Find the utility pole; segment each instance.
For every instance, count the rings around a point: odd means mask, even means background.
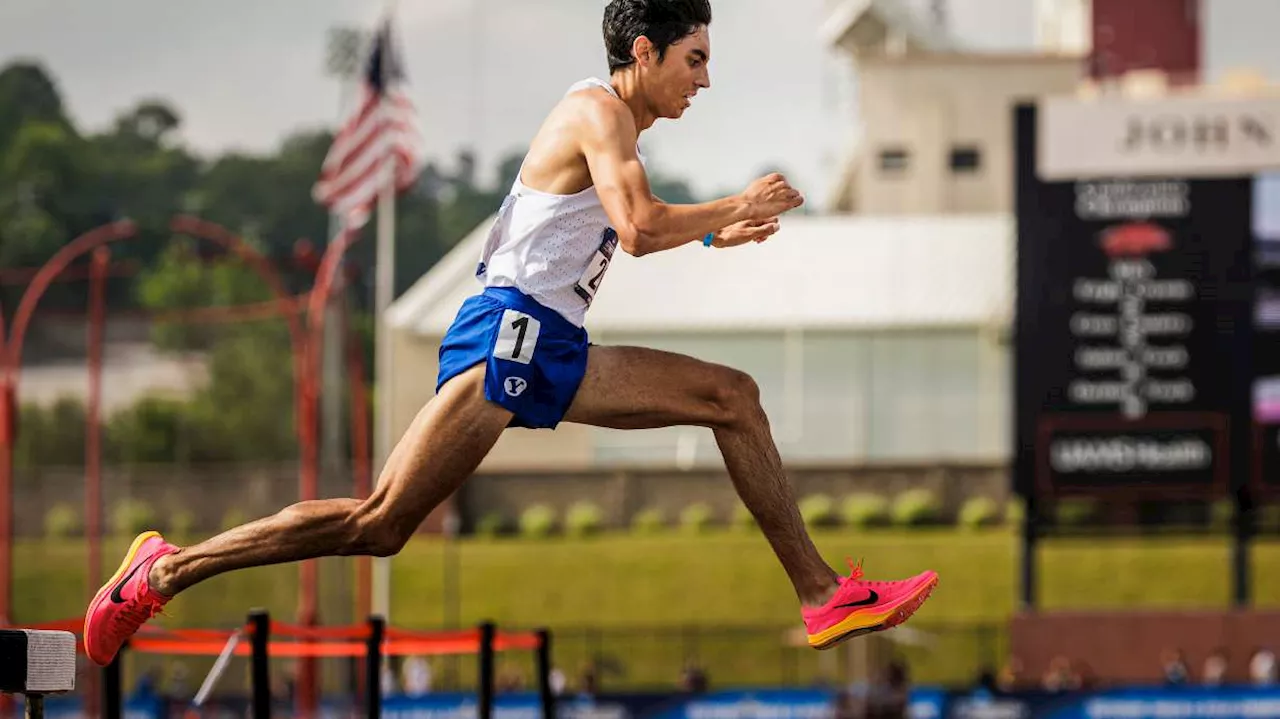
[[[343,408],[346,323],[343,310],[345,293],[338,291],[332,293],[326,310],[321,357],[323,397],[322,409],[321,458],[322,475],[329,481],[342,479],[341,469],[345,466],[343,449],[346,437]],[[354,28],[337,27],[329,29],[325,68],[327,76],[337,79],[339,86],[338,123],[342,122],[349,110],[356,90],[367,43],[366,33]],[[332,243],[341,232],[341,221],[335,214],[329,214],[328,243]],[[338,279],[345,275],[339,267]],[[363,621],[365,617],[357,617],[355,621]]]
[[[337,290],[330,293],[325,309],[324,327],[321,351],[321,385],[322,389],[320,447],[320,469],[324,484],[331,491],[344,486],[343,495],[350,494],[354,469],[346,460],[344,449],[347,437],[344,410],[346,355],[344,348],[348,330],[345,310],[346,294],[340,286],[345,276],[340,263],[337,273]],[[325,74],[338,82],[337,122],[341,124],[350,110],[357,89],[367,42],[367,34],[355,28],[335,27],[329,30],[326,51]],[[349,623],[357,624],[365,621],[368,607],[358,607],[350,578],[355,575],[354,568],[346,559],[336,559],[341,569],[325,594],[338,598]],[[327,246],[341,234],[341,220],[332,212],[329,216]],[[368,558],[355,558],[355,562],[368,561]],[[359,685],[353,674],[352,684]]]

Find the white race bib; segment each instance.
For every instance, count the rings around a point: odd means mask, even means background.
[[[608,228],[603,232],[602,242],[575,286],[575,292],[586,301],[588,305],[592,303],[604,275],[608,268],[618,244],[617,234],[612,228]]]
[[[493,357],[528,365],[532,360],[540,333],[540,322],[531,316],[513,309],[505,309],[493,351]]]

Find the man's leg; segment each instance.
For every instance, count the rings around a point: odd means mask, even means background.
[[[453,379],[423,408],[391,454],[373,493],[367,500],[331,499],[302,502],[291,506],[274,515],[224,532],[206,541],[159,558],[151,570],[151,587],[169,597],[203,580],[236,569],[331,556],[358,555],[389,556],[397,554],[428,514],[464,483],[494,445],[509,422],[512,413],[484,399],[485,368],[482,363]]]
[[[832,597],[837,587],[837,573],[825,562],[809,537],[770,431],[768,419],[760,405],[758,387],[746,373],[681,355],[643,348],[591,346],[586,374],[564,421],[618,429],[642,429],[681,425],[711,427],[738,495],[752,513],[788,575],[803,606],[820,606]]]
[[[470,476],[509,423],[512,414],[484,398],[485,365],[481,364],[457,376],[422,410],[391,455],[373,495],[366,500],[338,499],[300,502],[272,516],[225,532],[193,547],[179,548],[165,542],[157,532],[147,532],[136,538],[115,576],[96,593],[86,612],[83,636],[86,655],[101,666],[110,662],[121,645],[177,593],[201,581],[232,570],[330,556],[359,554],[389,556],[399,551],[429,512],[458,488]]]

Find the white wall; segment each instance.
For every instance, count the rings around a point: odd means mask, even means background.
[[[1007,346],[999,344],[994,334],[973,329],[861,332],[774,333],[711,333],[699,337],[674,334],[592,334],[593,343],[609,345],[638,345],[687,354],[747,371],[761,387],[762,401],[784,460],[796,464],[858,464],[868,462],[1004,461],[1010,456],[1010,360]],[[481,467],[486,470],[583,469],[604,465],[681,467],[718,466],[721,462],[711,431],[698,428],[620,431],[563,424],[556,431],[509,429]],[[433,392],[439,341],[397,333],[394,341],[393,434],[398,438]]]
[[[991,334],[965,329],[865,334],[839,333],[795,333],[789,338],[782,335],[709,335],[701,338],[657,335],[596,337],[603,344],[637,344],[684,353],[739,368],[751,374],[761,386],[762,400],[785,461],[800,463],[971,460],[1000,460],[1009,456],[1009,355]],[[711,431],[691,428],[639,431],[591,430],[595,459],[606,463],[715,464],[720,461]]]

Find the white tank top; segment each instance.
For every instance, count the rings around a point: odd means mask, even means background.
[[[504,199],[481,254],[476,274],[484,287],[514,287],[580,328],[584,324],[586,311],[594,298],[619,242],[594,186],[570,195],[558,195],[538,191],[523,185],[518,173],[508,196]],[[603,87],[616,97],[616,93],[608,83],[597,78],[588,78],[571,86],[565,95],[595,87]]]

